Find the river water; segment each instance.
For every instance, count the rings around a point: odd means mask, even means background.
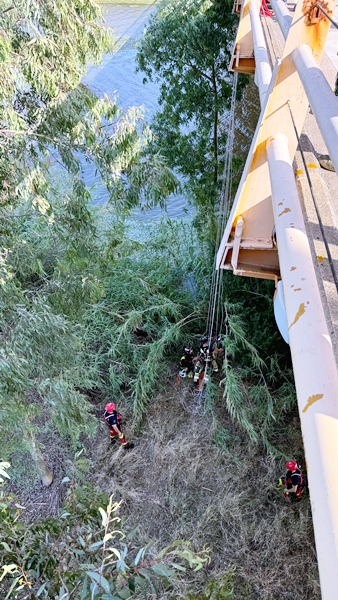
[[[156,4],[116,4],[108,3],[102,5],[106,26],[113,28],[115,44],[114,52],[103,56],[102,65],[89,67],[87,74],[82,81],[97,94],[102,97],[105,92],[110,98],[116,98],[118,106],[125,110],[131,106],[143,106],[146,112],[145,119],[150,122],[158,108],[159,84],[151,83],[143,84],[144,73],[135,73],[136,63],[137,43],[152,13],[156,11]],[[177,194],[169,197],[166,212],[157,207],[144,213],[139,210],[134,211],[133,217],[139,221],[148,221],[159,220],[164,213],[171,218],[185,218],[193,213],[193,209],[188,204],[184,196]],[[100,182],[99,176],[95,176],[95,170],[90,168],[86,165],[84,179],[88,186],[95,184],[92,194],[95,204],[104,204],[108,198],[108,194],[104,186]]]
[[[135,73],[136,64],[137,44],[150,17],[157,10],[156,3],[146,4],[141,0],[133,4],[106,3],[102,5],[106,26],[114,30],[115,44],[113,53],[104,55],[101,66],[90,66],[83,82],[101,97],[105,93],[111,98],[116,98],[118,104],[123,110],[131,106],[143,106],[146,112],[145,117],[149,123],[158,108],[159,84],[150,82],[143,84],[144,73]],[[245,159],[252,135],[255,129],[260,109],[258,93],[252,79],[244,92],[243,100],[237,103],[236,112],[236,129],[234,153]],[[171,218],[190,218],[194,214],[194,210],[182,195],[173,195],[168,199],[166,212],[157,207],[144,213],[139,210],[134,211],[132,217],[138,221],[158,221],[164,213]],[[104,205],[109,197],[107,191],[95,174],[95,169],[86,165],[84,177],[86,184],[94,187],[92,194],[95,204]]]

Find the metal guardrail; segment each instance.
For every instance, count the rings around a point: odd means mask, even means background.
[[[338,97],[334,95],[328,82],[313,56],[311,49],[307,44],[300,44],[292,53],[292,57],[305,90],[313,112],[333,163],[337,174],[338,172]]]

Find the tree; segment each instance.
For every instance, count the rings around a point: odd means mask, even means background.
[[[171,166],[177,169],[186,183],[185,187],[200,212],[200,220],[205,228],[209,222],[213,229],[220,184],[220,164],[225,149],[226,137],[221,121],[230,106],[233,76],[228,70],[230,51],[234,37],[236,19],[220,0],[176,0],[165,3],[163,7],[152,19],[141,42],[138,57],[138,68],[146,73],[144,81],[151,79],[161,82],[160,104],[163,108],[157,113],[152,126],[157,137],[152,145],[167,157]]]
[[[178,184],[159,153],[148,156],[147,147],[152,135],[139,109],[130,108],[123,113],[109,97],[99,98],[80,83],[88,62],[99,61],[103,52],[111,47],[110,33],[100,24],[101,10],[92,0],[37,0],[33,3],[19,0],[13,5],[5,0],[0,0],[0,60],[3,68],[0,86],[0,194],[2,227],[0,234],[1,329],[2,333],[0,370],[2,375],[0,408],[6,454],[19,448],[29,451],[46,485],[53,481],[37,441],[38,418],[46,418],[46,427],[52,426],[76,444],[81,431],[93,431],[87,423],[89,405],[79,390],[94,386],[90,365],[81,363],[83,346],[81,324],[86,303],[99,299],[103,292],[99,266],[101,260],[96,219],[90,207],[91,196],[81,178],[85,162],[95,163],[109,192],[109,199],[122,219],[133,206],[162,204]],[[77,405],[84,407],[80,415]]]
[[[0,23],[2,34],[0,38],[3,75],[0,84],[0,173],[2,177],[1,202],[9,219],[14,208],[27,201],[41,212],[51,212],[51,179],[55,174],[55,167],[60,167],[64,171],[62,178],[78,198],[82,197],[87,203],[90,198],[81,178],[84,161],[93,162],[99,170],[110,194],[110,198],[121,210],[128,209],[140,203],[153,204],[164,201],[167,195],[175,189],[176,181],[158,153],[148,159],[146,150],[151,134],[148,127],[142,125],[143,115],[141,110],[131,108],[123,114],[107,96],[101,99],[79,83],[89,61],[99,61],[101,56],[111,45],[109,32],[99,24],[100,8],[90,0],[54,1],[38,1],[33,4],[19,0],[13,7],[1,0]],[[61,192],[67,200],[65,188]]]
[[[171,586],[173,580],[189,568],[196,572],[211,561],[207,549],[197,554],[191,550],[189,542],[178,540],[158,551],[151,540],[144,548],[125,528],[119,515],[120,503],[115,502],[88,482],[82,483],[85,461],[78,456],[76,462],[76,471],[70,480],[67,501],[59,519],[49,519],[42,523],[24,525],[18,521],[21,505],[14,505],[4,492],[0,491],[0,554],[2,567],[0,574],[0,589],[7,599],[12,598],[18,599],[42,597],[48,600],[108,600],[112,599],[121,600],[132,597],[145,598]],[[7,468],[9,464],[0,462],[0,474],[8,478]]]

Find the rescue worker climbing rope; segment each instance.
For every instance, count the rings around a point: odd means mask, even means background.
[[[224,359],[224,355],[225,355],[223,344],[223,340],[221,335],[220,335],[213,337],[212,346],[212,356],[217,366],[218,367],[222,367]]]
[[[111,444],[115,444],[118,437],[124,449],[128,450],[134,448],[134,443],[126,442],[124,434],[122,432],[122,419],[121,414],[117,412],[115,403],[109,403],[105,406],[105,410],[103,414],[103,417],[110,431],[110,438]]]
[[[284,495],[291,503],[293,503],[301,501],[306,485],[305,477],[300,466],[295,460],[291,460],[286,462],[285,467],[286,465],[287,472],[285,477],[280,479],[280,483],[285,486]]]
[[[199,355],[200,356],[196,358],[202,359],[205,365],[205,368],[211,364],[212,369],[215,373],[219,371],[218,365],[216,359],[215,347],[214,340],[212,340],[211,349],[210,348],[208,337],[204,336],[201,339]]]

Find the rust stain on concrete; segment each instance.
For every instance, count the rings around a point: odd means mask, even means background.
[[[298,268],[294,266],[292,267],[291,267],[290,271],[293,271],[297,269]]]
[[[283,204],[283,202],[281,202],[277,204],[279,205],[277,206],[282,206]]]
[[[305,413],[308,409],[311,406],[316,402],[321,399],[323,398],[323,394],[316,394],[309,397],[307,402],[302,412]]]
[[[299,320],[299,318],[305,314],[306,307],[305,307],[304,303],[301,303],[297,312],[294,320],[289,327],[289,331],[293,325]]]
[[[295,292],[300,291],[301,291],[301,288],[295,288],[293,291]]]
[[[323,6],[321,7],[327,11],[325,12],[333,12],[329,8],[328,3],[323,0],[304,0],[302,7],[302,12],[305,18],[304,21],[306,26],[315,25],[321,21],[325,19],[325,15],[319,10],[318,5]]]
[[[284,211],[283,211],[277,216],[279,217],[286,213],[291,212],[291,209],[289,208],[285,208]]]

